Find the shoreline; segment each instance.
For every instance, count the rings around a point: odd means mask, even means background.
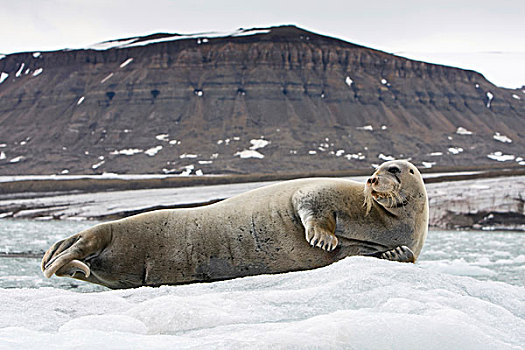
[[[189,208],[212,204],[243,192],[276,182],[276,180],[270,181],[244,182],[225,184],[198,185],[195,181],[192,186],[181,186],[187,182],[177,182],[176,186],[166,187],[140,188],[144,183],[137,184],[135,180],[117,180],[126,183],[123,190],[108,187],[106,182],[101,183],[100,190],[87,191],[92,182],[107,180],[44,180],[60,184],[71,181],[77,184],[86,182],[84,189],[64,190],[64,187],[52,188],[50,192],[40,191],[19,192],[15,187],[6,186],[14,183],[0,183],[0,188],[13,190],[6,193],[0,192],[0,218],[47,220],[113,220],[153,210],[164,209]],[[507,170],[461,173],[423,173],[429,199],[430,211],[429,227],[439,229],[459,229],[525,231],[525,198],[522,193],[525,186],[525,169],[521,170]],[[21,182],[26,186],[44,188],[37,181]],[[344,177],[361,182],[366,181],[367,176]]]

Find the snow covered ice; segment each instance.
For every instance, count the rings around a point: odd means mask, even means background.
[[[113,349],[145,348],[150,349],[244,348],[257,349],[277,348],[294,349],[521,349],[525,340],[525,256],[522,250],[525,240],[522,233],[431,231],[418,264],[404,264],[363,257],[351,257],[326,267],[314,270],[243,278],[221,282],[115,291],[67,278],[44,279],[39,269],[39,259],[0,258],[0,349],[90,349],[94,348]],[[94,224],[87,222],[42,222],[19,220],[1,220],[0,250],[38,252],[56,240]]]

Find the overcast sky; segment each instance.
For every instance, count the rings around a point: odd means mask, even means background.
[[[0,53],[6,54],[24,51],[42,51],[66,48],[79,48],[102,41],[159,32],[190,33],[217,31],[232,31],[240,27],[247,28],[287,24],[293,24],[315,32],[340,38],[351,42],[410,57],[479,71],[496,85],[513,88],[525,86],[525,0],[499,0],[495,1],[477,0],[389,0],[361,1],[307,0],[213,0],[143,0],[0,0]]]

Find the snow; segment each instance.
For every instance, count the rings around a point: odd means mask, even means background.
[[[314,155],[317,154],[317,151],[313,150],[311,150],[307,153],[310,155]]]
[[[390,161],[395,160],[395,157],[387,155],[385,155],[381,153],[382,154],[379,154],[378,158],[385,161]]]
[[[512,141],[511,139],[504,135],[502,135],[498,132],[497,132],[493,135],[493,139],[494,139],[501,142],[506,143],[511,143]]]
[[[169,134],[158,134],[160,135],[156,135],[155,138],[160,141],[169,141]]]
[[[235,153],[234,156],[238,156],[243,159],[252,158],[260,159],[264,158],[264,155],[255,150],[244,150]]]
[[[105,160],[101,160],[101,161],[97,163],[92,165],[92,169],[94,169],[94,170],[98,168],[104,164],[105,162]]]
[[[85,98],[83,95],[82,98],[81,96],[77,102],[77,106],[78,105],[82,104],[85,99]]]
[[[209,161],[201,160],[197,162],[200,163],[198,164],[205,165],[211,164],[214,162],[210,160]]]
[[[441,152],[433,152],[428,155],[432,156],[441,156],[444,154]]]
[[[436,162],[422,162],[421,165],[422,163],[423,167],[428,169],[434,167],[432,166],[436,165]]]
[[[122,155],[131,156],[140,153],[144,152],[143,151],[142,149],[133,148],[129,148],[129,149],[116,150],[109,153],[112,155]]]
[[[133,58],[128,58],[127,60],[120,64],[120,68],[124,68],[125,67],[133,61]]]
[[[181,176],[187,176],[191,174],[191,173],[194,169],[194,165],[190,165],[186,166],[184,171],[179,175]]]
[[[136,38],[130,38],[132,39],[113,40],[95,44],[84,49],[103,50],[107,50],[113,48],[117,48],[132,43],[138,39]]]
[[[198,155],[194,154],[188,154],[184,153],[179,156],[180,159],[185,159],[190,158],[188,159],[193,159],[198,157]]]
[[[381,79],[381,84],[385,85],[389,83],[388,82],[386,79]]]
[[[372,125],[366,125],[364,126],[355,128],[359,130],[373,131],[373,129]]]
[[[449,148],[448,149],[449,153],[453,154],[455,155],[460,153],[464,151],[463,148],[459,147],[451,147]]]
[[[346,154],[344,157],[349,160],[363,160],[367,157],[360,152],[356,154]]]
[[[204,96],[203,95],[203,91],[199,89],[195,89],[194,94],[200,97]]]
[[[517,94],[512,94],[512,97],[515,99],[520,100],[521,99],[520,96],[516,95]]]
[[[490,108],[492,100],[493,100],[494,96],[491,92],[487,92],[486,95],[488,100],[487,103],[487,108]]]
[[[463,135],[472,135],[472,132],[467,130],[466,128],[462,127],[458,127],[456,131],[456,134]]]
[[[4,72],[1,72],[0,75],[0,84],[4,82],[9,76],[9,74]]]
[[[510,161],[515,160],[515,156],[513,155],[506,155],[504,154],[500,151],[496,151],[486,156],[489,158],[498,161],[502,162],[505,161]]]
[[[32,54],[33,58],[39,58],[41,55],[41,53],[39,52],[35,52]]]
[[[0,152],[0,160],[5,160],[7,158],[5,152],[1,151],[3,152]]]
[[[149,156],[154,156],[164,147],[161,145],[157,145],[159,146],[153,147],[143,152]]]
[[[39,68],[35,70],[32,75],[35,77],[39,75],[43,72],[43,68]]]
[[[337,150],[335,154],[337,156],[335,157],[339,157],[342,156],[345,152],[345,150],[344,150],[340,149],[342,150]]]
[[[109,73],[111,74],[107,75],[103,80],[102,79],[100,83],[102,84],[104,83],[112,77],[113,77],[114,73]]]
[[[212,32],[208,33],[202,33],[183,35],[178,35],[178,34],[157,39],[146,40],[142,41],[136,41],[140,38],[134,38],[136,42],[126,43],[122,45],[113,46],[119,48],[126,48],[133,47],[142,46],[165,42],[190,39],[197,39],[201,38],[203,42],[208,42],[208,38],[232,37],[247,36],[261,34],[265,34],[270,32],[270,30],[249,30],[239,29],[235,31],[227,33]]]
[[[348,75],[345,80],[345,83],[350,87],[352,86],[353,82],[353,81]]]
[[[24,159],[24,157],[22,156],[18,156],[14,158],[13,158],[8,162],[12,163],[17,163]]]
[[[195,171],[195,175],[198,176],[203,176],[203,171],[200,169],[199,169]]]
[[[19,70],[15,73],[15,77],[20,77],[24,68],[25,64],[26,63],[21,63]]]
[[[477,233],[431,231],[418,264],[405,264],[364,257],[350,257],[326,267],[313,270],[242,278],[220,282],[112,291],[66,278],[43,279],[35,259],[9,259],[29,262],[22,266],[36,274],[17,275],[2,273],[1,284],[35,283],[37,288],[0,288],[0,347],[22,349],[94,349],[167,349],[388,349],[520,349],[525,342],[525,289],[519,277],[519,267],[525,266],[525,256],[518,251],[525,241],[521,236],[502,233],[489,234]],[[74,225],[84,228],[90,225],[85,223],[69,223],[63,228],[52,222],[30,223],[36,233],[44,226],[50,232],[75,232]],[[20,236],[20,244],[36,246],[47,244],[45,238],[42,243],[24,242]],[[55,287],[38,287],[40,283],[55,283]],[[28,232],[28,222],[18,230]],[[494,282],[505,275],[505,281]]]
[[[253,139],[249,142],[253,145],[248,149],[253,150],[254,150],[266,147],[270,142],[268,140],[260,139]]]

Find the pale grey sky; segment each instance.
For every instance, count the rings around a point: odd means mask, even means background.
[[[496,1],[476,0],[404,0],[392,1],[278,0],[255,1],[245,0],[147,0],[0,0],[0,53],[55,50],[65,48],[79,48],[107,40],[149,34],[157,32],[190,33],[216,31],[232,31],[238,28],[265,27],[274,25],[293,24],[318,33],[332,36],[370,47],[415,58],[479,71],[497,85],[508,87],[520,87],[525,84],[525,39],[525,0],[500,0]]]

